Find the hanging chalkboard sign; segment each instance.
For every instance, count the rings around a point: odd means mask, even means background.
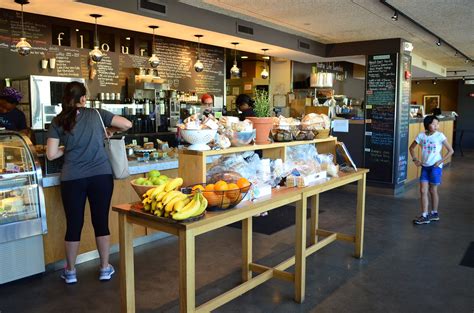
[[[396,107],[397,65],[397,54],[389,54],[387,55],[378,55],[368,56],[367,69],[366,92],[366,117],[372,121],[367,127],[366,132],[367,136],[365,149],[366,153],[366,166],[370,168],[368,179],[381,182],[392,183],[393,179],[394,153],[394,144],[396,136],[395,131]]]

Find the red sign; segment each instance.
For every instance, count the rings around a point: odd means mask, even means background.
[[[406,80],[411,78],[412,75],[410,71],[405,71],[405,78]]]

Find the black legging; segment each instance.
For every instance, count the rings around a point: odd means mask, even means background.
[[[113,176],[111,175],[100,175],[88,177],[80,179],[61,182],[61,194],[67,222],[67,229],[65,237],[65,241],[80,241],[81,233],[84,221],[84,216],[86,197],[89,201],[92,221],[96,237],[109,235],[108,221],[109,209],[114,185]]]

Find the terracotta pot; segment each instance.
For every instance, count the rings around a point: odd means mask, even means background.
[[[253,124],[253,128],[256,129],[256,138],[255,143],[258,144],[266,144],[270,143],[269,136],[270,136],[270,132],[273,127],[273,118],[271,117],[247,117],[247,119],[251,120]]]

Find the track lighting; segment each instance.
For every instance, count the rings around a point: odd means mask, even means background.
[[[149,28],[151,28],[153,32],[152,43],[152,50],[151,48],[152,53],[151,57],[148,60],[149,65],[153,68],[159,67],[160,61],[158,57],[155,52],[155,29],[159,28],[158,26],[154,25],[150,25]]]
[[[25,31],[24,33],[23,5],[27,4],[30,2],[27,0],[15,0],[16,3],[21,4],[21,22],[22,36],[19,41],[16,45],[16,49],[19,54],[23,56],[26,56],[30,54],[31,50],[31,46],[26,40]]]
[[[394,13],[391,18],[393,21],[398,21],[398,13],[395,9]]]
[[[97,28],[97,18],[99,18],[103,16],[99,14],[91,14],[89,15],[95,19],[95,26],[94,45],[94,49],[91,51],[89,53],[90,58],[95,62],[99,62],[102,60],[103,56],[103,54],[99,48],[99,42]]]
[[[194,35],[198,40],[197,55],[197,59],[194,65],[194,70],[197,72],[202,72],[204,68],[203,64],[200,60],[200,38],[204,36],[202,35]]]

